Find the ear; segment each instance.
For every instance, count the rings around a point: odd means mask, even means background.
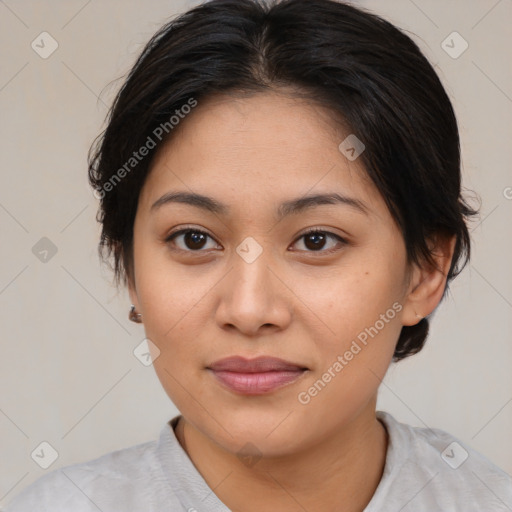
[[[408,289],[404,303],[404,307],[402,317],[402,325],[407,326],[415,325],[425,317],[432,313],[442,299],[445,289],[447,281],[447,275],[452,261],[456,240],[455,236],[450,237],[438,235],[428,241],[435,266],[430,265],[426,262],[422,265],[415,264],[412,269]]]
[[[135,280],[133,276],[129,275],[128,275],[127,279],[127,283],[129,295],[131,303],[132,304],[136,307],[136,310],[140,312],[138,297],[135,284]]]

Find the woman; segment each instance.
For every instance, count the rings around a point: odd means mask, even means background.
[[[188,12],[162,28],[148,43],[114,102],[107,128],[90,155],[90,181],[100,202],[101,243],[104,256],[113,256],[116,281],[127,286],[132,303],[129,318],[144,325],[153,364],[161,383],[181,414],[165,424],[159,439],[49,473],[18,496],[6,510],[199,511],[452,511],[511,510],[512,484],[510,477],[468,446],[444,431],[409,427],[375,408],[378,388],[391,362],[418,353],[427,338],[429,318],[470,256],[468,221],[475,212],[461,196],[459,136],[452,106],[434,70],[411,39],[385,20],[349,5],[328,0],[286,0],[265,5],[252,0],[214,0]]]

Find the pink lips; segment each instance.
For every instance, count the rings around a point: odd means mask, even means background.
[[[231,390],[238,393],[249,395],[255,395],[268,393],[294,381],[304,374],[308,368],[276,358],[264,356],[249,360],[239,356],[235,356],[219,360],[209,366],[208,368],[220,382]]]

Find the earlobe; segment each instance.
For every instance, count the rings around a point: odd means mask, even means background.
[[[128,319],[136,323],[143,323],[142,319],[142,315],[139,311],[139,306],[136,289],[134,283],[134,281],[130,276],[127,281],[128,285],[128,289],[131,302],[130,310],[128,315]]]
[[[422,267],[415,265],[412,271],[412,275],[410,280],[409,289],[405,302],[402,317],[402,324],[405,326],[410,326],[418,324],[421,320],[433,312],[440,302],[443,296],[447,282],[447,276],[450,268],[456,241],[455,237],[437,237],[433,243],[431,240],[431,254],[436,266],[425,263]]]
[[[133,304],[136,308],[137,309],[139,309],[139,305],[138,300],[136,289],[134,281],[132,277],[128,277],[127,281],[129,296],[132,305]]]

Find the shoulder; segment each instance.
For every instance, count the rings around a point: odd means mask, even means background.
[[[63,467],[52,471],[36,480],[13,499],[7,506],[4,512],[62,511],[85,512],[103,510],[140,510],[145,509],[144,503],[136,503],[140,498],[140,489],[155,479],[160,480],[158,461],[156,455],[157,441],[152,441],[111,452],[92,460]]]
[[[387,428],[389,435],[388,455],[384,475],[378,489],[404,507],[403,512],[410,510],[420,511],[427,510],[460,511],[484,510],[503,511],[512,509],[512,478],[481,454],[451,434],[439,429],[415,427],[398,422],[390,414],[378,411],[377,415]]]

